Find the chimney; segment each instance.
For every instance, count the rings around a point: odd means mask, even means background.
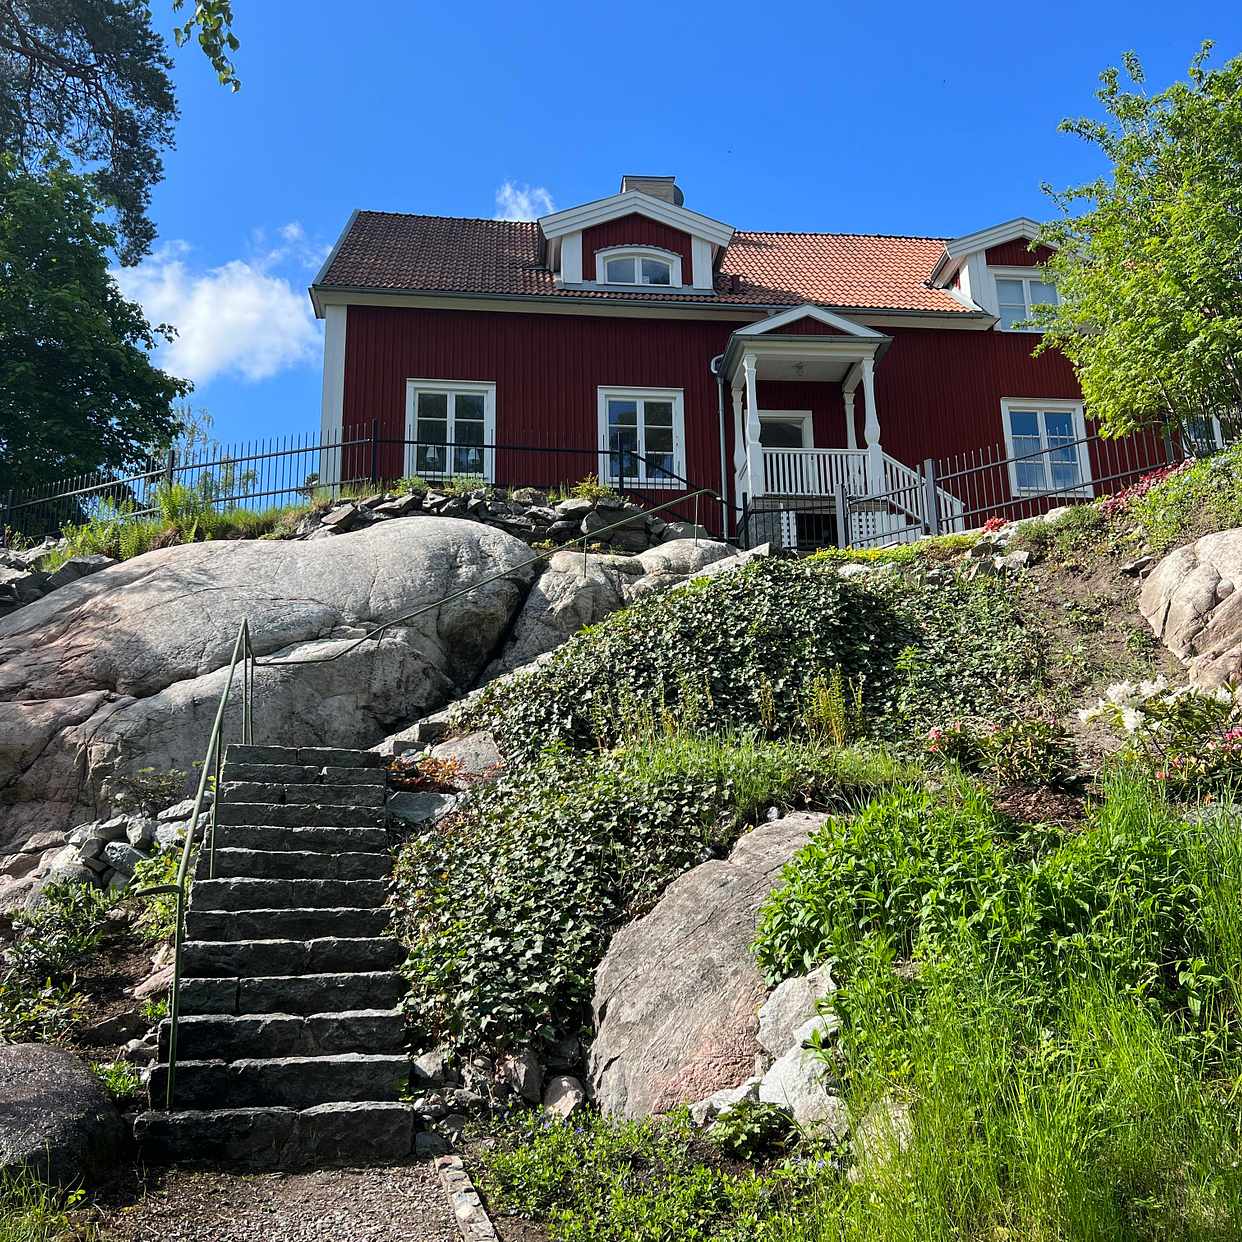
[[[675,176],[655,176],[626,174],[621,178],[621,193],[635,190],[678,206],[684,205],[684,195],[677,185]]]

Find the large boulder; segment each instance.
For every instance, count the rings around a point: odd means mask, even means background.
[[[1242,595],[1237,590],[1242,581],[1242,528],[1209,534],[1167,555],[1153,570],[1144,583],[1139,609],[1159,639],[1188,667],[1192,684],[1212,688],[1242,678]]]
[[[584,554],[567,550],[553,554],[530,592],[503,651],[488,667],[482,679],[486,681],[511,671],[556,648],[581,629],[595,623],[649,591],[674,587],[717,563],[731,558],[734,551],[728,544],[707,540],[679,539],[633,556]]]
[[[597,1031],[591,1054],[591,1086],[603,1111],[632,1118],[695,1102],[746,1080],[753,1072],[759,1051],[757,1012],[767,993],[751,952],[759,908],[778,882],[782,867],[824,822],[824,816],[798,813],[760,825],[741,838],[726,861],[707,861],[674,881],[652,912],[617,933],[595,977],[594,1011]]]
[[[29,1171],[41,1179],[62,1185],[94,1181],[107,1173],[120,1157],[125,1139],[124,1127],[117,1111],[86,1064],[68,1051],[45,1044],[0,1045],[0,1175]]]
[[[77,581],[0,621],[0,908],[16,904],[66,828],[105,816],[109,775],[145,768],[192,770],[204,753],[239,624],[248,617],[255,653],[279,664],[255,670],[254,736],[265,743],[367,747],[400,725],[436,709],[473,684],[509,627],[535,574],[525,544],[506,533],[468,521],[425,517],[385,521],[344,537],[298,542],[255,540],[192,544],[156,551]],[[476,589],[355,646],[366,631],[477,583]],[[226,727],[236,736],[240,695],[232,701]]]

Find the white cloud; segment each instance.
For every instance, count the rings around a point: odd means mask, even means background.
[[[264,380],[290,368],[318,363],[321,355],[321,329],[314,318],[305,289],[275,270],[282,265],[317,266],[324,250],[308,243],[301,225],[296,220],[277,230],[284,244],[250,258],[235,259],[213,268],[195,268],[191,246],[183,241],[171,241],[135,267],[114,270],[114,276],[125,295],[140,303],[151,323],[168,323],[178,330],[176,339],[158,349],[157,362],[167,370],[200,385],[219,375],[236,376],[252,382]],[[256,245],[263,245],[263,234],[255,234]]]
[[[496,212],[493,218],[498,220],[529,221],[556,210],[550,192],[543,186],[535,187],[506,180],[497,190],[495,196]]]

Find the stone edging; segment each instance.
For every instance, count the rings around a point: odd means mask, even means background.
[[[445,1155],[436,1159],[435,1164],[438,1179],[448,1198],[462,1237],[468,1242],[497,1242],[497,1233],[465,1168],[461,1157],[456,1155]]]

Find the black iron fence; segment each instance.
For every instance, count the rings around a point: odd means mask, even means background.
[[[157,517],[194,508],[263,510],[326,501],[376,490],[415,475],[432,488],[449,489],[490,485],[512,490],[524,486],[564,496],[588,479],[640,504],[675,499],[677,491],[694,492],[697,486],[674,469],[670,459],[640,454],[627,446],[559,446],[418,440],[388,435],[375,423],[363,433],[353,428],[342,435],[305,434],[170,451],[137,463],[133,470],[93,472],[42,487],[0,495],[0,529],[5,539],[40,537],[101,517],[123,521]],[[697,520],[712,535],[725,535],[723,507],[697,502],[671,508],[671,519]]]

